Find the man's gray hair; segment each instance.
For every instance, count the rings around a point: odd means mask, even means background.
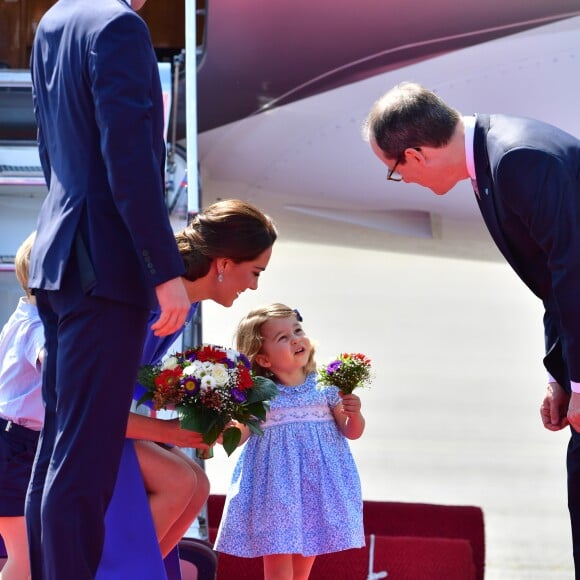
[[[375,102],[365,122],[363,129],[363,138],[368,141],[373,140],[389,159],[402,159],[405,149],[424,146],[441,147],[448,144],[461,117],[459,112],[449,106],[433,92],[416,83],[403,82],[390,90]]]

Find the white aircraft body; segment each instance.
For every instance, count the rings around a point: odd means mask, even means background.
[[[507,113],[539,118],[580,136],[579,94],[580,90],[580,4],[575,0],[541,3],[518,0],[486,2],[445,0],[432,3],[409,1],[402,3],[366,0],[352,3],[300,0],[289,6],[257,0],[245,1],[243,11],[231,0],[208,6],[204,50],[198,69],[199,155],[203,206],[220,198],[237,197],[249,199],[285,224],[284,235],[300,240],[473,258],[494,258],[499,256],[482,224],[469,180],[463,182],[442,198],[417,185],[386,182],[386,170],[375,158],[361,136],[362,124],[373,102],[394,85],[405,80],[416,81],[434,90],[462,113]]]

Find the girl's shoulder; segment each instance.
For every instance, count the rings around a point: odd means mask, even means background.
[[[326,400],[330,407],[335,407],[340,401],[339,392],[337,387],[330,385],[325,385],[318,383],[317,372],[312,372],[314,373],[309,374],[306,382],[309,386],[309,388],[315,391]]]
[[[341,401],[338,388],[334,386],[328,386],[324,385],[318,387],[319,389],[324,395],[328,404],[333,408]]]

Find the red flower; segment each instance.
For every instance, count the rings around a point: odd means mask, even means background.
[[[359,353],[355,353],[350,355],[352,358],[361,361],[362,363],[366,365],[370,365],[371,363],[370,359],[363,354]]]
[[[248,389],[252,387],[254,383],[250,371],[244,366],[240,365],[238,368],[238,375],[237,388],[242,391]]]
[[[154,382],[157,387],[171,387],[176,385],[179,381],[182,370],[180,367],[177,367],[173,369],[166,369],[162,371],[154,378]]]
[[[210,345],[205,345],[197,351],[197,359],[201,362],[213,362],[221,360],[227,357],[227,353],[223,350],[214,347]]]

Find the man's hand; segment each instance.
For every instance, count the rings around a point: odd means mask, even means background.
[[[150,327],[156,336],[166,336],[179,330],[184,326],[186,318],[191,306],[182,278],[178,277],[157,286],[155,290],[161,311],[160,318]]]
[[[575,431],[580,432],[580,393],[572,392],[568,409],[567,417],[569,424],[573,427]]]
[[[569,402],[571,407],[570,397],[562,387],[556,382],[550,382],[548,385],[546,395],[542,403],[540,411],[543,424],[546,429],[553,431],[561,430],[569,424],[570,411],[569,410]],[[578,396],[575,419],[580,428],[580,394]]]

